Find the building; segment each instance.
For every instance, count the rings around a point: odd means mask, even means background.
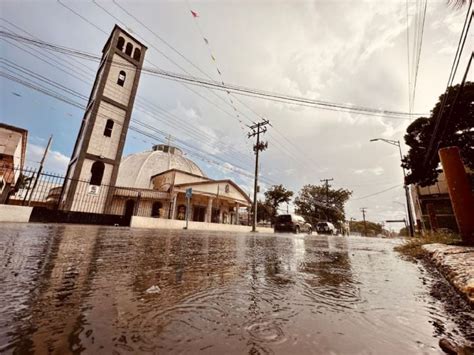
[[[0,203],[5,203],[20,178],[25,162],[26,148],[28,135],[28,131],[24,129],[2,123],[0,123]]]
[[[411,186],[414,203],[414,207],[417,224],[420,230],[433,230],[442,229],[457,232],[458,230],[456,219],[454,214],[444,173],[440,173],[437,182],[434,184],[429,186],[423,187],[416,185]],[[472,183],[474,175],[467,172],[471,179],[471,185],[474,191],[474,183]]]
[[[104,213],[110,205],[113,192],[109,187],[115,185],[135,98],[145,54],[147,47],[131,35],[116,25],[102,50],[102,58],[85,112],[68,168],[65,185],[60,198],[60,208],[67,211],[88,211],[90,206],[89,200],[93,197],[94,212]],[[81,189],[82,181],[90,182],[86,189]]]
[[[185,156],[179,148],[168,145],[157,145],[150,151],[133,154],[122,159],[122,155],[146,48],[143,44],[116,25],[103,49],[102,59],[76,142],[62,189],[54,186],[45,199],[52,206],[58,205],[64,211],[126,216],[137,216],[170,219],[185,219],[187,207],[186,191],[192,191],[188,213],[190,221],[239,224],[239,213],[241,208],[250,206],[250,199],[244,191],[231,180],[214,180],[206,176],[199,166]]]
[[[181,220],[185,219],[187,206],[186,195],[186,190],[191,189],[192,193],[189,210],[189,220],[200,222],[232,224],[240,224],[240,209],[251,206],[251,201],[247,194],[235,183],[231,179],[214,180],[206,176],[197,164],[184,156],[182,151],[178,148],[167,145],[155,145],[151,151],[142,152],[130,155],[124,158],[120,166],[116,187],[113,194],[113,201],[110,207],[109,213]]]

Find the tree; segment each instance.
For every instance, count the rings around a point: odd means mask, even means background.
[[[472,133],[474,126],[474,104],[474,82],[466,82],[454,106],[453,105],[456,96],[460,89],[460,85],[456,85],[449,90],[444,109],[441,116],[441,122],[435,140],[435,145],[434,149],[450,146],[456,146],[460,148],[462,158],[465,164],[472,169],[474,169],[474,151],[471,146],[474,146],[474,136]],[[405,137],[405,143],[410,147],[408,153],[402,160],[402,166],[409,171],[406,178],[406,183],[409,184],[415,183],[421,186],[427,186],[436,182],[438,175],[441,171],[439,167],[439,157],[436,151],[432,152],[433,158],[425,167],[425,158],[428,152],[430,141],[435,129],[436,121],[438,117],[445,94],[439,96],[439,100],[432,111],[430,117],[421,117],[417,119],[407,127],[407,131]]]
[[[408,231],[406,227],[404,227],[400,229],[399,234],[401,236],[408,236]]]
[[[270,221],[272,217],[271,208],[271,207],[264,202],[263,202],[259,200],[257,202],[257,221]],[[253,206],[252,208],[252,213],[253,211]]]
[[[322,220],[326,220],[332,223],[338,228],[340,228],[340,222],[345,220],[344,205],[350,197],[352,193],[352,191],[345,189],[332,189],[330,184],[327,191],[326,189],[326,185],[314,185],[308,184],[303,187],[295,199],[296,212],[304,217],[307,221],[313,225]]]
[[[375,236],[379,234],[382,234],[384,231],[382,224],[377,223],[368,221],[366,221],[364,226],[364,221],[351,221],[350,224],[350,230],[352,234],[352,232],[359,233],[362,235],[366,234],[365,233],[365,228],[367,228],[367,236]]]
[[[265,203],[270,209],[271,216],[273,221],[275,217],[278,213],[278,208],[281,203],[289,203],[293,195],[292,191],[288,190],[280,184],[281,185],[274,185],[268,190],[264,193],[265,197]]]

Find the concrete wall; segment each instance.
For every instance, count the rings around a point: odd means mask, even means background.
[[[113,54],[113,63],[110,69],[109,75],[106,82],[104,90],[104,95],[113,100],[123,105],[128,106],[133,85],[137,69],[130,62],[116,54]],[[117,84],[118,79],[120,71],[124,71],[126,74],[124,85],[123,87]],[[133,56],[133,50],[132,53]]]
[[[98,111],[96,122],[93,128],[87,152],[98,156],[102,156],[109,159],[115,160],[120,140],[123,133],[123,124],[125,120],[126,111],[112,105],[104,101],[101,101]],[[104,136],[104,130],[108,119],[112,119],[114,122],[111,137]]]
[[[5,205],[1,204],[0,207],[0,222],[20,222],[24,223],[29,222],[30,216],[33,208],[24,206]]]
[[[185,225],[185,221],[168,219],[133,216],[130,225],[133,228],[167,229],[182,229]],[[237,232],[250,232],[252,227],[248,226],[212,223],[198,222],[191,222],[190,220],[188,227],[191,230],[205,230],[214,231]],[[262,233],[273,233],[273,228],[260,228],[259,226],[258,231]]]

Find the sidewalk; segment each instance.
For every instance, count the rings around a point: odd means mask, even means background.
[[[446,278],[457,290],[461,294],[467,299],[470,304],[474,307],[474,247],[453,246],[442,244],[427,244],[422,246],[423,250],[427,253],[436,266]]]

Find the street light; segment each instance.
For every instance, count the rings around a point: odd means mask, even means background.
[[[409,189],[405,182],[406,174],[404,167],[402,166],[403,173],[404,177],[404,186],[406,197],[408,213],[409,224],[409,228],[410,236],[413,237],[414,235],[414,229],[412,212],[410,196]],[[399,148],[400,158],[402,162],[403,157],[401,149],[400,141],[396,140],[392,140],[381,138],[374,138],[376,139],[371,139],[370,142],[381,141],[385,142],[392,145],[396,146]]]

